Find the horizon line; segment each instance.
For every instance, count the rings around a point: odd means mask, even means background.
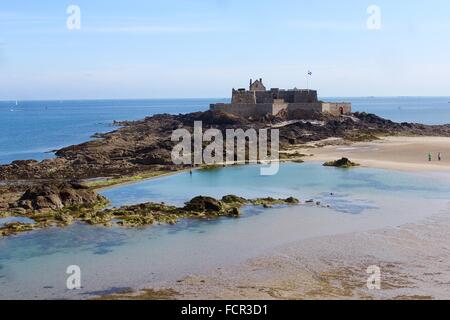
[[[184,97],[178,98],[160,97],[155,98],[66,98],[60,99],[56,98],[44,99],[0,99],[0,102],[22,102],[57,101],[61,102],[66,101],[109,101],[132,100],[136,101],[143,100],[208,100],[210,99],[229,100],[232,98],[218,97]],[[341,96],[328,96],[318,97],[323,99],[330,98],[450,98],[450,95],[394,95],[382,95],[378,96],[368,95],[355,96],[347,95]]]

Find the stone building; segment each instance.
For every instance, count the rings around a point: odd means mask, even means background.
[[[254,81],[250,80],[249,90],[244,89],[232,90],[232,98],[231,103],[219,103],[210,105],[210,110],[218,110],[234,114],[245,117],[260,117],[268,114],[275,115],[284,110],[290,113],[294,113],[298,111],[327,113],[337,116],[351,113],[351,103],[339,103],[323,102],[318,100],[317,91],[313,90],[297,89],[296,88],[288,90],[273,88],[267,90],[263,83],[262,79]]]

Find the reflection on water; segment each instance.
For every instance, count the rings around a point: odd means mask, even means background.
[[[86,294],[146,286],[181,278],[186,275],[238,263],[289,242],[315,237],[397,225],[419,219],[445,208],[450,188],[448,183],[409,174],[361,168],[350,170],[327,168],[314,164],[283,164],[277,176],[260,176],[258,166],[239,166],[210,171],[197,171],[191,176],[185,173],[116,188],[102,192],[116,205],[149,201],[162,201],[179,205],[196,195],[202,194],[217,197],[232,193],[249,198],[270,196],[275,197],[295,196],[302,200],[313,199],[321,205],[280,206],[269,209],[251,206],[243,208],[243,215],[239,218],[199,219],[185,219],[174,225],[161,225],[143,228],[109,228],[75,223],[65,228],[50,228],[6,238],[0,239],[0,298],[86,298]],[[82,291],[66,291],[65,286],[67,265],[79,265],[82,271]]]

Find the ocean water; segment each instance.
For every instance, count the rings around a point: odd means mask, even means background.
[[[450,124],[450,97],[337,97],[330,98],[321,98],[325,101],[343,101],[352,103],[354,111],[366,112],[373,113],[396,122],[410,122],[434,125],[439,124]]]
[[[72,101],[18,101],[17,107],[14,101],[0,101],[0,163],[8,163],[14,160],[23,159],[33,159],[40,160],[52,157],[51,151],[57,149],[89,140],[94,133],[101,132],[108,132],[116,129],[112,121],[129,120],[136,120],[156,114],[163,113],[177,114],[205,110],[209,107],[210,99],[184,99],[182,100],[94,100]]]
[[[116,204],[164,200],[169,203],[182,204],[194,195],[205,194],[217,197],[231,193],[249,197],[262,196],[296,196],[304,200],[310,197],[331,208],[306,205],[265,209],[258,207],[244,207],[242,217],[205,220],[186,219],[175,225],[162,225],[143,228],[107,228],[76,223],[66,228],[51,228],[0,239],[0,299],[16,298],[81,299],[125,288],[139,288],[170,284],[191,274],[201,273],[238,264],[262,254],[276,252],[277,247],[304,239],[395,226],[417,221],[444,210],[449,210],[448,197],[450,190],[450,182],[412,174],[364,168],[345,170],[323,167],[317,164],[282,164],[279,175],[261,177],[257,166],[236,166],[207,171],[195,171],[192,176],[183,173],[103,191]],[[78,265],[81,269],[82,290],[66,290],[66,268],[71,265]]]
[[[83,142],[90,139],[91,135],[98,132],[106,132],[116,129],[111,123],[115,120],[134,120],[160,113],[167,113],[176,114],[207,110],[210,103],[227,101],[227,99],[186,99],[168,100],[92,100],[70,101],[18,101],[18,105],[13,101],[0,101],[0,163],[8,163],[14,160],[23,159],[33,159],[40,160],[52,157],[51,151],[66,146]],[[343,97],[341,98],[323,98],[323,100],[353,102],[353,110],[371,112],[398,122],[406,121],[430,124],[437,124],[450,123],[450,98],[440,97],[422,98],[418,97],[378,98],[361,98]]]

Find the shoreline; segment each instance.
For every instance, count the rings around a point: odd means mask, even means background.
[[[325,141],[321,141],[292,148],[288,152],[297,152],[309,155],[301,158],[306,162],[323,162],[335,160],[344,157],[356,162],[362,167],[384,169],[419,173],[422,172],[438,172],[446,173],[450,172],[450,137],[422,136],[387,136],[374,141],[353,143],[339,139]],[[442,153],[443,158],[440,162],[436,159],[438,151]],[[432,152],[434,161],[428,162],[428,152]]]
[[[322,163],[346,157],[357,162],[361,167],[409,172],[418,174],[432,172],[450,175],[450,137],[420,136],[387,136],[374,141],[364,142],[352,142],[343,140],[339,138],[316,141],[311,144],[305,144],[284,150],[280,150],[280,154],[284,154],[289,155],[297,152],[305,156],[291,157],[268,161],[269,162],[277,161],[281,164],[287,162],[305,162]],[[142,172],[142,178],[138,178],[140,174],[133,176],[125,176],[116,179],[119,180],[123,179],[127,181],[114,183],[104,186],[96,187],[94,182],[83,182],[88,186],[96,191],[100,191],[150,180],[181,173],[191,170],[187,168],[174,171],[161,172],[160,175],[154,171]],[[419,154],[417,146],[411,146],[415,141],[435,149],[439,146],[442,154],[448,155],[448,159],[444,159],[442,162],[432,161],[430,164],[426,159],[427,154],[422,152],[423,158],[422,162],[418,161],[417,158],[412,157],[413,153]],[[387,152],[400,146],[406,146],[406,155],[408,162],[402,162],[395,159],[369,159],[373,154],[377,147],[385,148]],[[221,163],[216,165],[218,168],[237,165],[259,164],[259,162],[249,163],[235,163]],[[192,168],[192,171],[201,170],[207,170],[208,165]],[[448,144],[448,146],[443,146],[440,144]],[[108,179],[102,181],[108,183]]]

